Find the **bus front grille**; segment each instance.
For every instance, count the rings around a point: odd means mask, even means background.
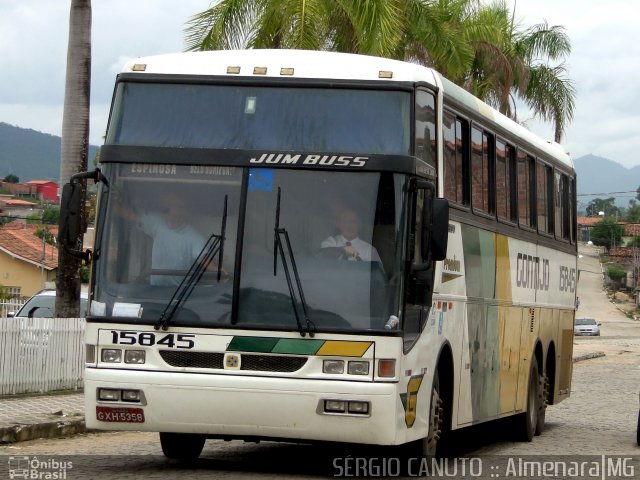
[[[295,372],[304,366],[307,360],[306,357],[283,356],[275,355],[271,356],[266,355],[244,354],[241,357],[241,370],[263,371],[274,372]]]
[[[214,369],[222,369],[224,366],[224,354],[216,352],[186,352],[170,350],[160,350],[160,354],[163,360],[168,364],[175,367],[201,368]]]
[[[304,357],[277,355],[240,354],[241,359],[240,366],[240,370],[251,371],[278,372],[290,373],[298,370],[306,364],[308,358]],[[189,352],[169,350],[160,350],[159,352],[163,360],[172,367],[215,369],[224,369],[224,353],[214,352]]]

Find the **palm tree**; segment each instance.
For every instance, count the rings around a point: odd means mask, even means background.
[[[285,48],[319,50],[329,50],[391,56],[401,38],[407,18],[406,6],[417,2],[413,0],[370,0],[364,1],[342,0],[221,0],[207,10],[193,16],[188,22],[186,32],[187,50],[208,50],[250,48]]]
[[[554,66],[550,62],[563,60],[571,51],[570,41],[562,26],[550,26],[545,22],[523,30],[515,21],[515,11],[510,11],[503,0],[481,7],[473,12],[471,20],[472,27],[467,30],[470,43],[475,49],[473,67],[459,83],[472,93],[498,109],[504,114],[518,120],[514,107],[514,96],[519,98],[530,107],[536,116],[553,124],[555,131],[555,140],[559,142],[566,127],[573,117],[575,102],[575,87],[568,78],[564,62]]]
[[[71,0],[69,27],[69,35],[62,133],[60,183],[68,182],[72,174],[87,170],[89,126],[90,75],[91,67],[91,0]],[[80,286],[80,260],[70,255],[62,247],[59,252],[59,262],[56,283],[57,290],[56,309],[56,317],[77,317],[79,312]],[[80,237],[77,241],[80,249],[82,240]]]
[[[552,66],[548,62],[563,58],[570,52],[570,43],[562,27],[550,27],[545,23],[523,31],[515,22],[504,1],[500,0],[491,5],[485,5],[476,0],[221,0],[210,8],[192,17],[186,28],[187,50],[211,50],[237,48],[285,48],[327,50],[375,55],[411,61],[432,67],[512,118],[517,119],[513,99],[519,96],[541,119],[554,123],[557,142],[573,115],[575,91],[563,64]]]

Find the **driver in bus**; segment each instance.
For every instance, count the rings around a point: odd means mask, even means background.
[[[351,261],[355,261],[380,262],[381,260],[377,251],[373,246],[359,237],[360,225],[359,219],[355,211],[351,209],[345,209],[337,214],[337,223],[339,234],[327,238],[321,242],[321,255],[324,256]]]

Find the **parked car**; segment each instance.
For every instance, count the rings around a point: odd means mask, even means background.
[[[37,293],[26,302],[14,316],[9,313],[9,317],[24,318],[53,318],[55,313],[55,305],[56,291],[54,290],[45,289]],[[81,292],[80,307],[80,316],[85,318],[87,308],[88,296],[86,292]]]
[[[579,335],[600,336],[600,328],[601,323],[596,321],[596,319],[592,318],[576,318],[574,326],[574,335]]]

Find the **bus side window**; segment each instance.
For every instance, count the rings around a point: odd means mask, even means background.
[[[416,156],[432,166],[436,167],[437,149],[436,123],[435,104],[435,97],[432,92],[420,89],[416,93],[416,103],[415,107],[416,111],[415,115],[416,119],[415,130],[415,144]]]
[[[512,222],[516,220],[516,212],[514,207],[513,194],[513,186],[515,183],[515,154],[514,147],[501,140],[496,140],[496,207],[498,218],[504,220]]]
[[[568,178],[566,175],[556,171],[554,180],[555,194],[555,232],[556,238],[561,239],[569,240],[570,236],[570,214],[569,195]]]
[[[471,147],[472,151],[471,156],[472,206],[474,210],[484,213],[492,214],[494,210],[492,203],[492,170],[491,161],[493,156],[491,148],[492,136],[479,128],[474,126],[471,131]]]
[[[468,196],[465,191],[467,172],[466,167],[467,163],[464,153],[464,140],[467,123],[446,111],[443,118],[444,162],[444,194],[445,198],[462,205],[468,204]]]
[[[532,199],[533,193],[532,183],[533,181],[533,173],[534,159],[519,149],[517,159],[518,170],[517,175],[517,189],[518,217],[520,226],[534,227],[533,206],[534,204]]]
[[[552,213],[553,205],[552,201],[553,197],[553,188],[552,184],[553,178],[553,173],[551,168],[538,160],[536,171],[536,181],[537,203],[536,208],[538,233],[553,234],[553,217]]]

